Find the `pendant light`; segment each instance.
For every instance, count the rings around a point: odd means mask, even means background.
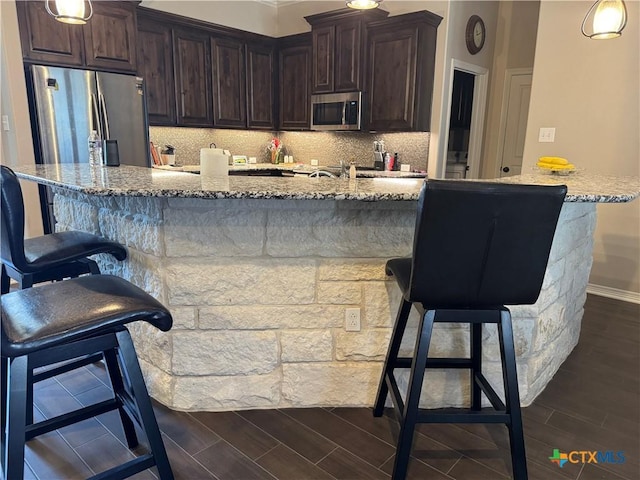
[[[86,0],[89,7],[89,14],[85,17],[85,1],[83,0],[55,0],[55,9],[57,13],[54,13],[51,9],[50,4],[52,0],[46,0],[45,6],[48,13],[54,17],[59,22],[71,24],[84,24],[92,17],[93,11],[90,0]]]
[[[365,10],[377,8],[383,0],[351,0],[346,2],[347,7],[360,10]]]
[[[626,7],[623,0],[597,0],[589,10],[582,24],[581,30],[583,35],[593,39],[609,39],[619,37],[626,25],[627,20]],[[588,32],[586,28],[587,24],[592,26],[591,32]]]

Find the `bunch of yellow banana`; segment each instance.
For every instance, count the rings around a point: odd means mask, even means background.
[[[571,164],[567,159],[559,157],[540,157],[536,165],[540,168],[543,169],[555,171],[570,171],[575,170],[575,165]]]

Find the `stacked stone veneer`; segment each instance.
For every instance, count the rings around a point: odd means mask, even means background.
[[[164,404],[180,410],[212,410],[320,406],[360,406],[373,404],[390,334],[400,297],[395,281],[384,274],[386,259],[410,254],[415,218],[414,202],[363,202],[324,200],[195,199],[91,196],[58,189],[54,207],[59,229],[77,229],[101,234],[127,245],[130,258],[121,264],[104,255],[99,258],[103,272],[117,274],[144,288],[171,309],[175,325],[169,333],[159,332],[142,322],[130,326],[151,394]],[[539,394],[578,341],[591,259],[596,204],[570,203],[564,204],[542,292],[536,305],[512,307],[522,404],[527,405]],[[428,372],[422,401],[425,406],[459,406],[467,400],[468,373],[459,371]],[[437,325],[430,352],[432,356],[457,356],[468,353],[468,327]],[[502,392],[495,326],[485,326],[484,358],[487,375]],[[361,307],[362,332],[344,332],[345,308]],[[402,349],[412,351],[418,318],[414,311]]]

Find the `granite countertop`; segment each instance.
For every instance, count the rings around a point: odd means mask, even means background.
[[[279,164],[261,163],[256,164],[230,165],[228,169],[232,172],[245,172],[265,170],[278,170],[298,173],[309,174],[318,170],[329,171],[339,176],[339,168],[328,166],[312,166],[307,164],[295,163],[285,163]],[[357,178],[424,178],[427,174],[423,172],[385,171],[379,171],[367,168],[365,169],[357,168]],[[170,171],[181,171],[193,173],[200,173],[200,165],[169,166],[165,165],[155,168]]]
[[[400,200],[414,202],[417,198],[424,179],[400,178],[362,178],[353,180],[332,178],[231,176],[220,178],[210,178],[183,172],[130,166],[90,168],[87,164],[61,164],[57,165],[21,165],[13,167],[17,175],[21,178],[98,196],[138,196],[202,198],[318,199],[344,199],[366,201]],[[569,176],[561,176],[541,174],[529,174],[498,179],[491,181],[526,184],[566,184],[568,188],[567,202],[621,203],[631,201],[640,194],[640,179],[636,177],[620,177],[577,172]]]

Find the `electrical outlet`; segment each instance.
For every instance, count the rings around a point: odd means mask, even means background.
[[[311,165],[314,166],[318,166],[319,163],[317,159],[311,159]]]
[[[360,312],[360,308],[347,308],[345,311],[345,331],[361,331]]]

